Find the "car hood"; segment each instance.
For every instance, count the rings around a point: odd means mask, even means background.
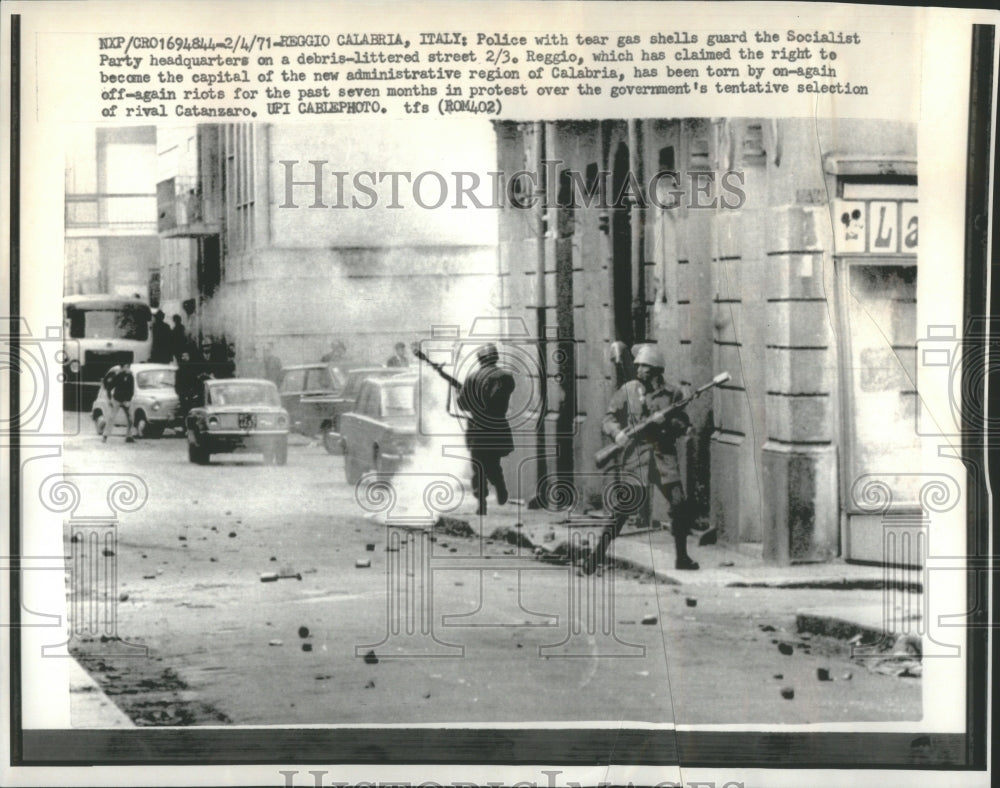
[[[415,435],[417,432],[417,425],[414,416],[399,416],[397,417],[388,417],[383,420],[385,424],[397,434],[406,435]]]
[[[176,392],[172,389],[164,388],[158,388],[154,389],[137,389],[135,397],[143,397],[148,399],[173,400],[178,400]]]

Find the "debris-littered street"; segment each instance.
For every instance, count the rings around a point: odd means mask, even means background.
[[[799,723],[920,719],[921,714],[920,641],[895,640],[859,658],[869,643],[800,630],[797,613],[803,609],[880,603],[881,590],[787,587],[716,582],[711,571],[735,573],[742,559],[701,547],[702,572],[680,573],[621,557],[644,536],[622,536],[619,559],[586,576],[558,552],[561,533],[538,513],[511,503],[480,520],[468,507],[443,518],[436,529],[413,526],[389,538],[384,524],[358,510],[354,488],[344,482],[343,459],[304,439],[292,439],[286,466],[263,465],[255,455],[215,458],[206,466],[188,463],[183,438],[170,436],[110,447],[87,433],[65,440],[65,469],[80,471],[100,462],[103,471],[139,474],[150,489],[147,505],[121,517],[112,550],[117,580],[115,634],[77,633],[70,650],[108,698],[137,725],[479,722],[602,720],[691,723]]]

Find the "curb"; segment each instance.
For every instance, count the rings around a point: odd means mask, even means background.
[[[860,636],[861,641],[867,643],[894,640],[896,636],[887,629],[864,624],[830,615],[824,615],[816,613],[800,612],[796,614],[796,628],[798,632],[804,632],[844,640],[851,640]]]
[[[923,593],[923,584],[915,581],[896,581],[881,579],[848,578],[828,579],[819,578],[815,580],[793,581],[786,580],[766,581],[733,581],[726,583],[724,587],[737,588],[812,589],[823,590],[894,590],[910,593]]]

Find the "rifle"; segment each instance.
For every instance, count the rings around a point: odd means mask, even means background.
[[[626,428],[625,432],[631,440],[641,432],[654,424],[662,424],[669,414],[685,407],[706,391],[730,380],[731,376],[727,371],[716,376],[709,382],[697,389],[690,395],[667,407],[655,412],[632,427]],[[595,455],[596,467],[601,468],[605,465],[624,448],[614,443],[599,450]]]
[[[411,348],[414,355],[419,359],[427,363],[433,369],[456,390],[461,390],[462,384],[453,377],[444,371],[443,364],[434,362],[421,351],[417,343],[412,343]]]

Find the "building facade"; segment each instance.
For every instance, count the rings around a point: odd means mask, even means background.
[[[496,165],[491,127],[484,122],[469,134],[430,136],[414,148],[406,127],[392,124],[233,124],[161,129],[158,136],[158,198],[163,310],[181,315],[193,336],[223,338],[234,346],[239,374],[260,374],[268,345],[286,365],[318,360],[336,342],[344,343],[346,364],[381,364],[392,353],[394,342],[416,340],[436,325],[462,321],[475,293],[475,303],[486,303],[496,278],[496,214],[471,214],[466,222],[453,222],[446,207],[437,211],[389,200],[367,207],[336,208],[337,173],[346,173],[349,184],[357,172],[452,167],[485,171]]]
[[[65,174],[65,231],[64,294],[69,295],[104,294],[139,297],[145,301],[150,297],[150,281],[156,277],[158,261],[155,178],[156,130],[151,126],[86,128],[77,129],[68,143]]]
[[[726,371],[732,379],[687,408],[697,432],[684,451],[688,492],[719,531],[720,539],[778,564],[836,559],[882,561],[882,529],[857,494],[857,481],[882,476],[894,491],[894,510],[919,516],[917,492],[908,480],[921,461],[914,423],[916,406],[917,268],[918,237],[915,127],[909,124],[859,120],[693,118],[495,124],[501,171],[535,173],[514,184],[501,214],[499,259],[503,315],[524,318],[540,342],[545,396],[540,408],[538,449],[548,459],[523,469],[522,482],[530,487],[548,475],[566,476],[584,499],[595,499],[604,481],[592,458],[604,442],[599,423],[615,385],[609,343],[656,343],[667,359],[666,378],[693,388]]]

